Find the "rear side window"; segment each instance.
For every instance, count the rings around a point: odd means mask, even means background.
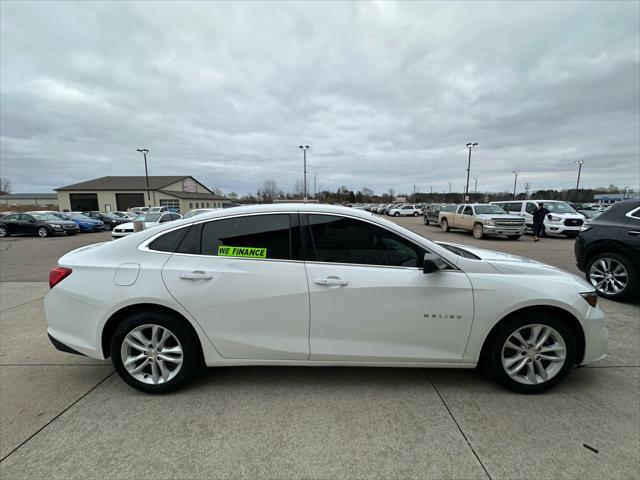
[[[178,246],[187,233],[191,227],[186,227],[171,231],[159,237],[150,243],[148,247],[151,250],[165,252],[175,252]]]
[[[358,264],[389,266],[420,267],[425,253],[420,247],[405,239],[385,229],[360,220],[328,215],[308,215],[308,221],[311,234],[312,247],[307,253],[307,258],[312,261]]]
[[[206,255],[251,258],[278,259],[291,259],[291,246],[289,214],[275,214],[273,215],[259,215],[216,220],[204,224],[202,231],[201,254]]]

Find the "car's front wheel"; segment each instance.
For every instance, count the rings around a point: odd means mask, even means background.
[[[543,313],[533,313],[509,320],[500,325],[489,340],[487,355],[488,368],[493,377],[502,385],[511,390],[522,393],[540,393],[558,384],[571,370],[576,360],[576,343],[575,336],[562,320]]]
[[[105,230],[107,231],[111,231],[113,227],[111,224],[107,223],[105,223]]]
[[[415,217],[416,217],[420,214],[418,212],[414,212],[413,215]]]
[[[484,236],[483,224],[475,224],[473,228],[473,234],[474,238],[478,239],[482,239]]]
[[[0,226],[0,238],[9,236],[8,235],[8,232],[5,226]]]
[[[587,262],[586,272],[587,280],[593,285],[601,296],[614,300],[623,301],[632,299],[638,295],[640,281],[639,277],[640,273],[636,270],[632,262],[624,256],[614,253],[604,253],[595,256]]]
[[[44,238],[48,236],[49,234],[49,230],[45,227],[39,227],[37,231],[37,235],[42,238]]]
[[[395,217],[399,217],[400,215],[400,213],[399,212],[395,212],[394,215]]]
[[[132,315],[119,324],[111,340],[111,356],[113,365],[122,379],[131,386],[146,393],[165,393],[176,389],[188,381],[201,363],[200,351],[197,338],[181,319],[161,312],[141,312]]]

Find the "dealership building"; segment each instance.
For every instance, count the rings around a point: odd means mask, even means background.
[[[106,176],[100,178],[62,187],[56,188],[58,208],[62,211],[124,211],[132,207],[153,206],[164,206],[183,214],[194,208],[220,208],[231,202],[227,199],[217,195],[191,176],[148,176],[148,189],[146,176]]]

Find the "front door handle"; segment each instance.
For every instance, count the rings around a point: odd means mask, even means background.
[[[632,236],[640,236],[640,231],[629,230],[627,233]]]
[[[331,277],[319,278],[315,279],[315,284],[319,285],[328,286],[346,286],[349,282],[346,280],[338,277],[330,276]]]
[[[208,280],[213,278],[213,275],[205,272],[203,271],[194,271],[192,272],[179,274],[181,279],[190,280]]]

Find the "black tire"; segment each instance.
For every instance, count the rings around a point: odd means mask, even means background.
[[[423,219],[424,220],[424,224],[428,226],[430,223],[427,217],[425,215]]]
[[[105,231],[111,231],[113,227],[111,224],[107,223],[105,223]]]
[[[475,224],[472,231],[474,238],[479,239],[480,239],[484,238],[484,234],[483,225],[479,223]]]
[[[615,253],[601,253],[589,259],[585,267],[586,276],[586,280],[595,287],[599,295],[605,298],[617,301],[631,301],[637,299],[640,295],[640,273],[632,262],[625,256]],[[604,259],[610,259],[619,262],[626,269],[628,281],[626,287],[616,294],[610,294],[596,287],[597,282],[591,278],[591,270],[594,264]]]
[[[575,335],[562,319],[555,317],[551,314],[533,312],[525,313],[502,322],[487,340],[484,350],[484,356],[483,361],[488,372],[495,381],[504,387],[514,392],[532,394],[544,392],[561,382],[572,369],[576,361],[576,340]],[[524,384],[517,381],[507,374],[502,364],[502,350],[506,341],[518,329],[531,324],[536,324],[548,326],[552,328],[561,335],[566,347],[564,363],[555,376],[544,382],[536,384]]]
[[[197,337],[185,323],[185,321],[167,313],[150,311],[135,313],[123,320],[117,327],[111,339],[110,347],[112,363],[115,369],[123,380],[132,387],[146,393],[165,393],[175,390],[187,383],[203,364],[200,345]],[[169,330],[179,340],[183,353],[183,360],[179,372],[166,383],[152,384],[145,383],[136,379],[127,371],[122,362],[121,353],[122,344],[127,334],[137,327],[149,324],[154,324]]]
[[[50,232],[49,231],[46,227],[39,227],[36,234],[38,236],[41,238],[45,238],[48,237]]]
[[[399,212],[395,212],[394,215],[395,217],[399,217],[400,215],[400,213]]]
[[[416,217],[420,214],[418,212],[414,212],[413,215],[415,217]]]
[[[520,240],[518,239],[522,236],[520,235],[509,235],[506,237],[510,240]]]
[[[4,226],[0,226],[0,238],[7,237],[9,236],[8,230]]]
[[[441,229],[445,232],[449,232],[450,230],[447,219],[445,218],[444,217],[440,223],[440,225]]]

